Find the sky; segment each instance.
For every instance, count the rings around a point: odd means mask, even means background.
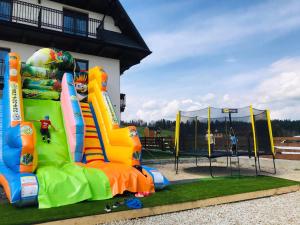
[[[270,109],[272,119],[300,119],[300,0],[274,0],[270,1],[256,0],[247,1],[237,0],[121,0],[122,4],[147,44],[152,53],[139,64],[126,71],[121,77],[121,92],[126,94],[127,104],[125,111],[122,115],[122,120],[141,119],[147,121],[166,119],[175,120],[177,110],[197,110],[208,106],[237,108],[252,104],[254,108]]]

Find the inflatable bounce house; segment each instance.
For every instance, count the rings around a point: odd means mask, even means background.
[[[22,207],[32,205],[37,205],[41,208],[48,208],[71,204],[86,200],[101,200],[111,198],[126,191],[134,193],[141,192],[153,193],[157,189],[165,187],[169,182],[158,170],[141,165],[141,144],[135,127],[120,128],[119,119],[115,112],[107,91],[107,75],[101,67],[95,67],[86,72],[77,72],[73,57],[67,52],[45,48],[34,53],[25,64],[21,64],[20,57],[15,53],[10,53],[6,60],[3,96],[3,143],[0,152],[0,185],[4,187],[7,197],[12,204]]]

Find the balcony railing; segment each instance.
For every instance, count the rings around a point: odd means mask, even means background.
[[[169,151],[174,152],[174,138],[172,137],[140,137],[140,140],[143,147],[143,149],[150,150],[156,150]]]
[[[25,2],[16,0],[0,0],[0,20],[5,21],[33,26],[46,29],[62,32],[79,36],[86,36],[94,38],[98,37],[97,36],[97,30],[103,28],[102,20],[87,17],[85,18],[79,17],[76,24],[76,16],[77,15],[73,16],[74,22],[66,19],[67,14],[63,11],[43,6]]]

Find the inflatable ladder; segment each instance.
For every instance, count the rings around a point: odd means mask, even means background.
[[[92,112],[88,103],[80,103],[83,116],[85,124],[85,128],[84,147],[84,155],[87,163],[92,161],[99,160],[103,160],[104,162],[104,156],[100,141],[100,138],[96,128]]]

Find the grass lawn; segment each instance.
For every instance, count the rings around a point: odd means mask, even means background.
[[[229,177],[202,179],[194,183],[180,184],[172,185],[165,189],[154,194],[149,197],[141,199],[145,207],[148,207],[192,201],[228,195],[250,192],[281,187],[299,184],[299,182],[277,178],[264,176],[260,176],[256,177]],[[0,203],[0,224],[29,224],[76,217],[92,215],[105,213],[104,208],[106,204],[112,204],[117,201],[120,201],[125,198],[124,197],[116,197],[113,199],[101,201],[85,202],[67,206],[42,210],[33,207],[29,208],[16,208],[9,204],[5,203]],[[124,205],[113,211],[126,210]]]
[[[174,154],[171,152],[164,151],[158,150],[144,150],[143,148],[142,153],[142,159],[147,159],[145,160],[152,159],[174,159]]]
[[[142,158],[143,160],[147,160],[152,159],[150,160],[157,159],[173,159],[174,161],[174,153],[173,153],[169,151],[163,151],[158,149],[156,150],[150,149],[152,150],[147,150],[143,149],[142,152]],[[188,158],[196,159],[194,158],[196,157],[191,156],[182,156],[181,159]]]
[[[136,127],[139,135],[140,137],[144,137],[144,131],[145,127]]]

